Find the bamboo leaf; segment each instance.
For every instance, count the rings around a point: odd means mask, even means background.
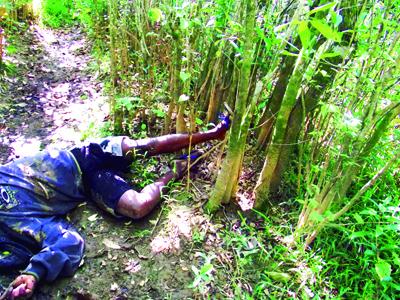
[[[322,5],[318,7],[317,7],[309,12],[309,15],[311,15],[321,11],[327,10],[333,7],[337,4],[336,1]]]
[[[275,272],[266,272],[267,275],[271,278],[276,281],[283,282],[287,282],[291,279],[291,275],[287,273]]]
[[[399,268],[400,266],[400,259],[398,255],[397,256],[396,252],[393,252],[393,263],[397,265]]]
[[[180,74],[180,79],[184,82],[186,82],[191,76],[190,74],[183,71],[181,71]]]
[[[274,29],[274,32],[278,32],[284,29],[290,25],[290,23],[284,23],[286,24],[282,24],[278,26],[277,25]]]
[[[391,287],[398,291],[400,291],[400,284],[397,284],[392,282],[391,285]]]
[[[291,56],[297,57],[298,55],[299,54],[292,53],[286,50],[283,50],[281,53],[282,55]]]
[[[389,281],[392,279],[390,278],[391,272],[391,265],[387,262],[383,260],[380,260],[379,262],[375,264],[375,270],[377,274],[381,281]]]
[[[349,238],[352,239],[364,237],[370,234],[369,232],[363,231],[359,231],[357,232],[353,232],[350,236]]]
[[[189,21],[186,19],[181,19],[180,25],[180,29],[183,30],[187,30],[185,29],[189,28]]]
[[[330,77],[330,76],[325,70],[321,70],[319,71],[322,76],[325,77]]]
[[[314,19],[310,21],[313,27],[319,31],[323,36],[336,42],[340,42],[341,40],[342,34],[337,31],[332,29],[327,23],[326,21],[319,19]]]
[[[341,53],[337,52],[331,52],[329,53],[325,53],[321,55],[321,59],[328,58],[336,57],[341,55]]]
[[[200,272],[202,274],[209,274],[213,269],[213,265],[209,263],[208,263],[206,264],[205,264],[201,267]]]
[[[370,208],[366,209],[360,212],[360,214],[372,216],[376,216],[377,214],[377,213],[374,209]]]
[[[329,14],[331,15],[334,26],[335,27],[337,28],[343,21],[343,17],[337,12],[334,11]]]
[[[162,12],[159,8],[151,8],[148,12],[148,17],[149,19],[152,23],[159,22],[162,20],[163,13]]]
[[[364,224],[364,221],[360,215],[356,213],[356,214],[353,215],[353,216],[359,225],[360,224]]]
[[[238,50],[239,48],[239,47],[234,41],[230,40],[229,41],[229,42],[234,48]]]
[[[324,221],[324,217],[319,213],[317,211],[313,211],[310,215],[310,220],[320,222]]]
[[[384,231],[383,227],[378,225],[375,230],[375,234],[376,238],[380,237],[383,233],[384,235]]]
[[[308,26],[308,21],[301,21],[298,27],[298,32],[303,48],[308,48],[311,38],[311,32]]]

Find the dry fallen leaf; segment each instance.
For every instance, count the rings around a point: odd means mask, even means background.
[[[110,291],[117,291],[119,288],[118,284],[116,283],[112,283],[111,286]]]
[[[126,264],[125,262],[126,268],[124,270],[131,273],[135,273],[139,271],[141,269],[141,265],[140,265],[139,261],[133,260],[129,260]]]
[[[89,221],[92,222],[96,221],[97,220],[97,216],[99,215],[96,214],[94,214],[89,217],[88,218]]]
[[[104,239],[103,242],[104,245],[109,248],[112,249],[116,250],[120,250],[121,248],[122,247],[117,244],[117,243],[113,241],[108,239]]]

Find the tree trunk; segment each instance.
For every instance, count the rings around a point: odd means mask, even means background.
[[[243,123],[249,115],[245,115],[247,103],[249,96],[249,80],[251,72],[251,67],[253,60],[255,13],[255,1],[251,0],[246,2],[246,11],[244,31],[243,36],[244,40],[243,51],[243,58],[240,73],[240,77],[234,115],[229,140],[228,151],[227,156],[223,164],[214,189],[211,194],[209,202],[207,204],[206,209],[210,211],[216,210],[221,203],[227,203],[231,199],[236,188],[240,173],[244,147],[240,143],[246,140],[248,128],[242,128]]]
[[[285,136],[288,126],[288,121],[292,110],[296,102],[298,96],[301,83],[306,66],[305,58],[303,53],[304,49],[302,49],[299,54],[292,74],[289,81],[279,112],[277,116],[271,144],[269,145],[264,165],[259,178],[255,189],[256,197],[255,207],[259,209],[265,207],[268,197],[269,197],[271,185],[274,173],[277,166],[280,153],[285,140]]]
[[[262,149],[265,145],[271,133],[274,124],[276,119],[276,115],[280,108],[290,76],[293,71],[295,60],[295,58],[291,57],[286,57],[277,82],[275,86],[270,100],[259,122],[261,126],[258,133],[257,144],[257,149]]]

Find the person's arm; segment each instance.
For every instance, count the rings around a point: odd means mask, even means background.
[[[134,191],[136,190],[131,189],[125,192],[121,197],[118,202],[116,212],[122,215],[134,219],[138,219],[142,218],[151,212],[156,205],[160,202],[163,188],[165,188],[169,182],[175,179],[176,175],[172,172],[169,172],[153,183],[146,186],[139,192]]]
[[[43,237],[41,241],[41,246],[42,250],[31,258],[29,264],[22,274],[16,278],[12,284],[13,289],[12,294],[15,299],[31,296],[36,285],[41,281],[51,282],[59,277],[72,276],[78,268],[83,255],[84,243],[80,235],[65,221],[58,222],[52,221],[43,225],[40,233]]]
[[[58,222],[51,222],[44,225],[42,230],[45,236],[42,242],[42,250],[31,258],[30,263],[23,273],[33,275],[37,277],[39,281],[43,279],[48,282],[50,282],[61,276],[70,276],[74,274],[78,267],[83,255],[84,247],[84,242],[81,236],[66,222],[61,220]]]

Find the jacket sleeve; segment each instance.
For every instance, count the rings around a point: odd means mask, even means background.
[[[52,281],[59,277],[72,276],[78,268],[83,255],[84,247],[84,242],[82,238],[70,224],[62,220],[55,221],[52,218],[52,221],[48,222],[42,226],[40,234],[41,246],[42,250],[31,258],[28,267],[21,273],[34,275],[39,281],[44,280],[48,282]]]

